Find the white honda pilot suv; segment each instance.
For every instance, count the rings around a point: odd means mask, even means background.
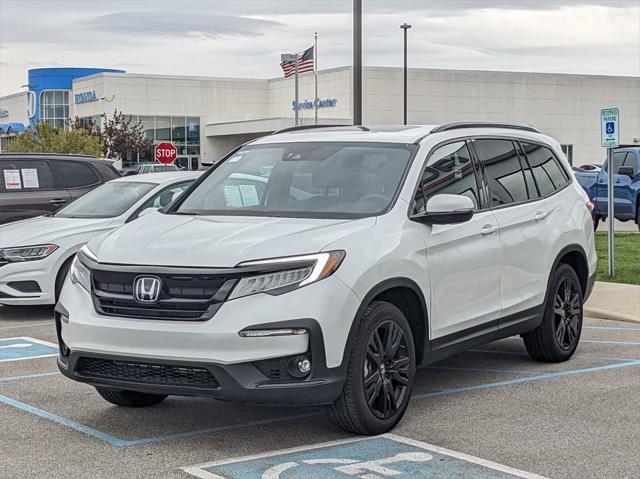
[[[593,287],[596,263],[593,224],[587,200],[557,142],[529,127],[478,123],[458,123],[438,126],[292,128],[247,143],[216,164],[167,208],[147,215],[85,245],[75,259],[55,310],[60,351],[58,366],[67,377],[93,385],[105,400],[121,406],[139,407],[157,404],[171,394],[271,403],[329,405],[333,417],[346,430],[363,434],[378,434],[393,428],[405,413],[413,389],[415,369],[480,344],[520,334],[531,357],[540,361],[564,361],[572,356],[580,340],[584,302]]]

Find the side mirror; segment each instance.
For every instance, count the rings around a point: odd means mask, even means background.
[[[437,194],[428,200],[426,206],[426,212],[420,215],[416,215],[410,219],[425,224],[454,224],[467,222],[473,217],[474,211],[474,204],[472,200],[466,196],[462,195],[448,194]]]
[[[138,218],[144,216],[145,216],[151,213],[158,211],[158,208],[150,207],[143,209],[138,215]]]
[[[618,174],[623,175],[625,175],[631,178],[635,176],[633,171],[633,167],[631,166],[620,166],[618,169]]]

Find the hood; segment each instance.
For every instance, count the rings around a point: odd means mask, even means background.
[[[6,224],[0,226],[0,247],[7,247],[26,246],[51,243],[55,244],[68,237],[80,235],[87,236],[80,241],[84,242],[89,239],[93,233],[99,232],[109,227],[114,222],[112,218],[87,219],[77,218],[65,218],[41,216]]]
[[[98,238],[88,244],[89,249],[97,256],[99,262],[111,263],[179,266],[232,267],[243,261],[320,252],[328,244],[375,225],[375,217],[355,220],[244,217],[234,216],[184,216],[168,214],[152,213],[113,231],[106,236]]]

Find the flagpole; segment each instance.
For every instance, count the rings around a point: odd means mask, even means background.
[[[314,104],[315,120],[315,124],[318,125],[318,100],[319,102],[318,95],[318,65],[317,46],[318,34],[316,31],[314,34],[314,67],[315,97]]]

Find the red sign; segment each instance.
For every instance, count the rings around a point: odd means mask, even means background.
[[[166,164],[172,163],[176,160],[177,156],[177,148],[171,143],[166,142],[156,145],[155,150],[155,160],[161,163]]]

